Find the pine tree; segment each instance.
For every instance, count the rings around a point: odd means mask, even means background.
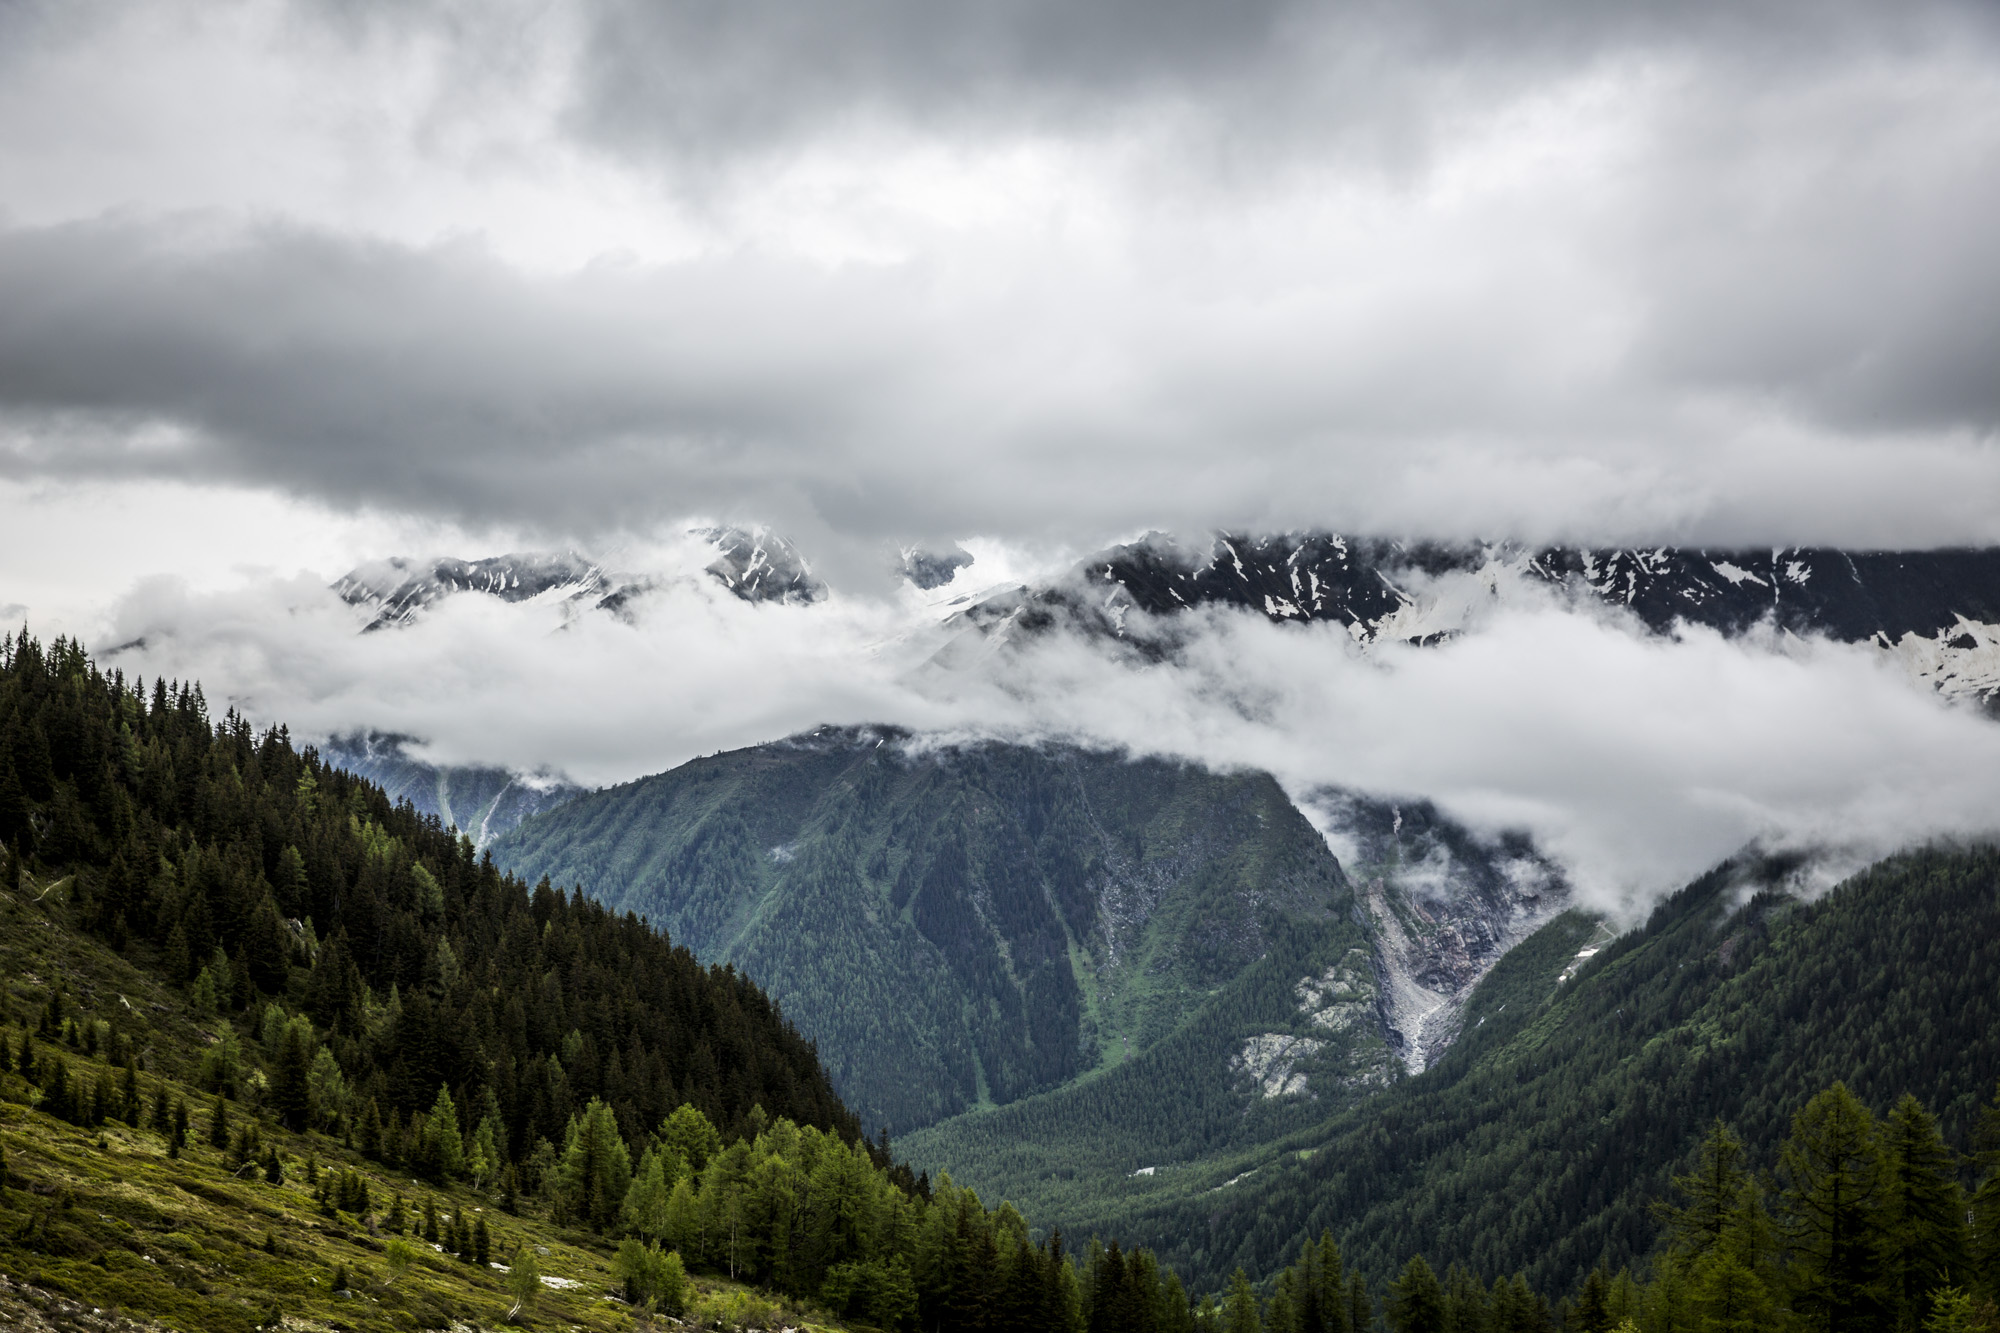
[[[1375,1301],[1365,1277],[1358,1269],[1350,1273],[1346,1297],[1348,1305],[1350,1327],[1356,1330],[1371,1329],[1375,1326]]]
[[[1930,1294],[1966,1271],[1969,1259],[1965,1221],[1966,1203],[1957,1180],[1954,1157],[1944,1143],[1934,1119],[1914,1096],[1906,1093],[1882,1124],[1882,1146],[1886,1169],[1882,1214],[1883,1234],[1883,1266],[1893,1315],[1899,1327],[1916,1328],[1930,1311]]]
[[[1843,1084],[1836,1083],[1810,1100],[1794,1119],[1780,1156],[1783,1214],[1792,1261],[1789,1272],[1793,1308],[1832,1333],[1875,1327],[1884,1307],[1880,1267],[1881,1220],[1885,1172],[1873,1118]]]
[[[54,1057],[42,1082],[42,1098],[40,1109],[53,1117],[67,1121],[74,1121],[77,1113],[65,1059],[59,1055]]]
[[[625,1230],[644,1239],[659,1242],[665,1233],[668,1202],[671,1194],[662,1153],[657,1147],[646,1152],[622,1203],[620,1221]]]
[[[213,1099],[207,1137],[211,1147],[221,1150],[227,1149],[230,1138],[230,1126],[226,1100],[219,1092]]]
[[[1247,1275],[1240,1266],[1232,1276],[1223,1314],[1223,1333],[1263,1333],[1255,1295],[1250,1286]]]
[[[1655,1211],[1668,1226],[1671,1248],[1691,1260],[1709,1252],[1718,1242],[1730,1212],[1736,1205],[1746,1179],[1743,1146],[1722,1120],[1715,1119],[1700,1149],[1695,1172],[1674,1177],[1673,1185],[1687,1201],[1679,1206],[1655,1204]]]
[[[599,1099],[592,1099],[581,1116],[571,1119],[566,1145],[558,1170],[558,1185],[565,1207],[595,1230],[604,1231],[615,1219],[630,1186],[630,1158],[610,1107]]]
[[[271,1096],[273,1108],[284,1126],[295,1131],[309,1127],[312,1112],[309,1082],[309,1060],[301,1034],[288,1023],[279,1037],[279,1048]]]
[[[447,1087],[441,1086],[425,1126],[427,1160],[433,1163],[436,1177],[447,1181],[459,1178],[465,1174],[465,1151],[454,1103]]]
[[[1409,1260],[1400,1276],[1390,1286],[1386,1305],[1389,1321],[1397,1333],[1445,1333],[1445,1313],[1443,1292],[1434,1272],[1420,1255]]]
[[[384,1127],[377,1101],[371,1096],[362,1115],[360,1127],[359,1149],[363,1155],[373,1160],[382,1160]]]
[[[1975,1160],[1984,1171],[1971,1200],[1970,1248],[1969,1265],[1973,1287],[1990,1300],[2000,1303],[2000,1086],[1996,1086],[1994,1100],[1982,1112],[1978,1132],[1978,1152]]]
[[[1453,1264],[1444,1279],[1446,1327],[1449,1333],[1486,1333],[1491,1307],[1487,1291],[1479,1276],[1460,1265]]]

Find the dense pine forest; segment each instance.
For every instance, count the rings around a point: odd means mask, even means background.
[[[258,735],[235,711],[211,722],[199,686],[155,681],[149,689],[98,673],[79,645],[59,639],[46,650],[26,636],[0,648],[0,842],[6,843],[10,885],[32,864],[66,877],[65,893],[81,926],[160,972],[244,1032],[264,1035],[271,1001],[312,1026],[300,1029],[315,1095],[308,1111],[287,1086],[288,1116],[345,1133],[373,1118],[405,1130],[446,1090],[469,1112],[492,1110],[498,1147],[510,1163],[526,1159],[539,1139],[559,1140],[572,1113],[600,1097],[632,1138],[687,1101],[728,1132],[740,1132],[755,1107],[854,1139],[860,1131],[819,1070],[814,1053],[755,986],[727,970],[708,969],[642,923],[540,885],[532,890],[501,875],[454,832],[387,801],[379,789],[292,747],[282,727]],[[235,1094],[250,1073],[227,1049],[217,1060],[217,1089]]]

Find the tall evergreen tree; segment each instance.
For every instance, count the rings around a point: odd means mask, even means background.
[[[1719,1242],[1731,1210],[1736,1207],[1746,1178],[1743,1145],[1720,1118],[1716,1119],[1701,1144],[1695,1171],[1673,1177],[1673,1185],[1685,1201],[1679,1205],[1657,1204],[1654,1209],[1668,1228],[1671,1248],[1692,1261],[1707,1253]]]
[[[439,1179],[450,1181],[464,1176],[466,1161],[464,1143],[454,1103],[448,1087],[441,1085],[426,1122],[427,1154]]]
[[[1223,1309],[1223,1333],[1263,1333],[1256,1296],[1250,1285],[1247,1274],[1239,1267],[1232,1276]]]
[[[312,1115],[309,1081],[309,1059],[301,1034],[292,1025],[286,1024],[279,1038],[277,1065],[272,1081],[271,1104],[283,1124],[292,1130],[302,1130],[310,1126]]]
[[[1966,1229],[1966,1202],[1957,1180],[1954,1157],[1943,1141],[1935,1119],[1912,1094],[1905,1094],[1882,1123],[1882,1144],[1885,1172],[1882,1207],[1884,1277],[1897,1329],[1918,1330],[1930,1312],[1932,1292],[1965,1276],[1969,1263]]]
[[[623,1201],[620,1214],[621,1227],[632,1235],[658,1243],[665,1233],[671,1188],[667,1180],[664,1153],[657,1147],[645,1153]]]
[[[1443,1290],[1429,1264],[1420,1256],[1414,1256],[1408,1262],[1400,1275],[1390,1286],[1386,1302],[1386,1309],[1391,1326],[1398,1333],[1445,1333],[1445,1307]]]
[[[1815,1328],[1837,1333],[1877,1328],[1885,1311],[1880,1252],[1886,1174],[1873,1117],[1841,1082],[1813,1097],[1795,1117],[1780,1155],[1781,1204],[1790,1261],[1788,1272],[1793,1307]]]
[[[592,1099],[580,1116],[572,1118],[558,1169],[558,1189],[570,1214],[595,1229],[605,1230],[615,1221],[630,1186],[631,1172],[629,1153],[610,1107],[599,1099]]]

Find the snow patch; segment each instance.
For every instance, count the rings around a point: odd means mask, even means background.
[[[1764,579],[1727,561],[1718,560],[1713,562],[1713,567],[1717,573],[1738,587],[1746,581],[1762,586],[1770,586]]]

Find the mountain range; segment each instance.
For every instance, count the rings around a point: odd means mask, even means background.
[[[962,611],[963,622],[985,633],[1046,632],[1058,626],[1129,640],[1153,653],[1172,651],[1177,614],[1209,605],[1247,609],[1279,622],[1328,621],[1341,624],[1358,643],[1436,643],[1474,629],[1479,610],[1526,597],[1550,595],[1627,614],[1647,633],[1666,636],[1691,625],[1734,637],[1760,630],[1873,645],[1896,656],[1914,678],[1949,696],[1992,706],[2000,694],[2000,548],[1887,552],[1808,548],[1737,550],[1531,547],[1515,544],[1406,542],[1320,533],[1257,537],[1227,534],[1187,547],[1161,535],[1094,555],[1057,581],[996,594]]]

